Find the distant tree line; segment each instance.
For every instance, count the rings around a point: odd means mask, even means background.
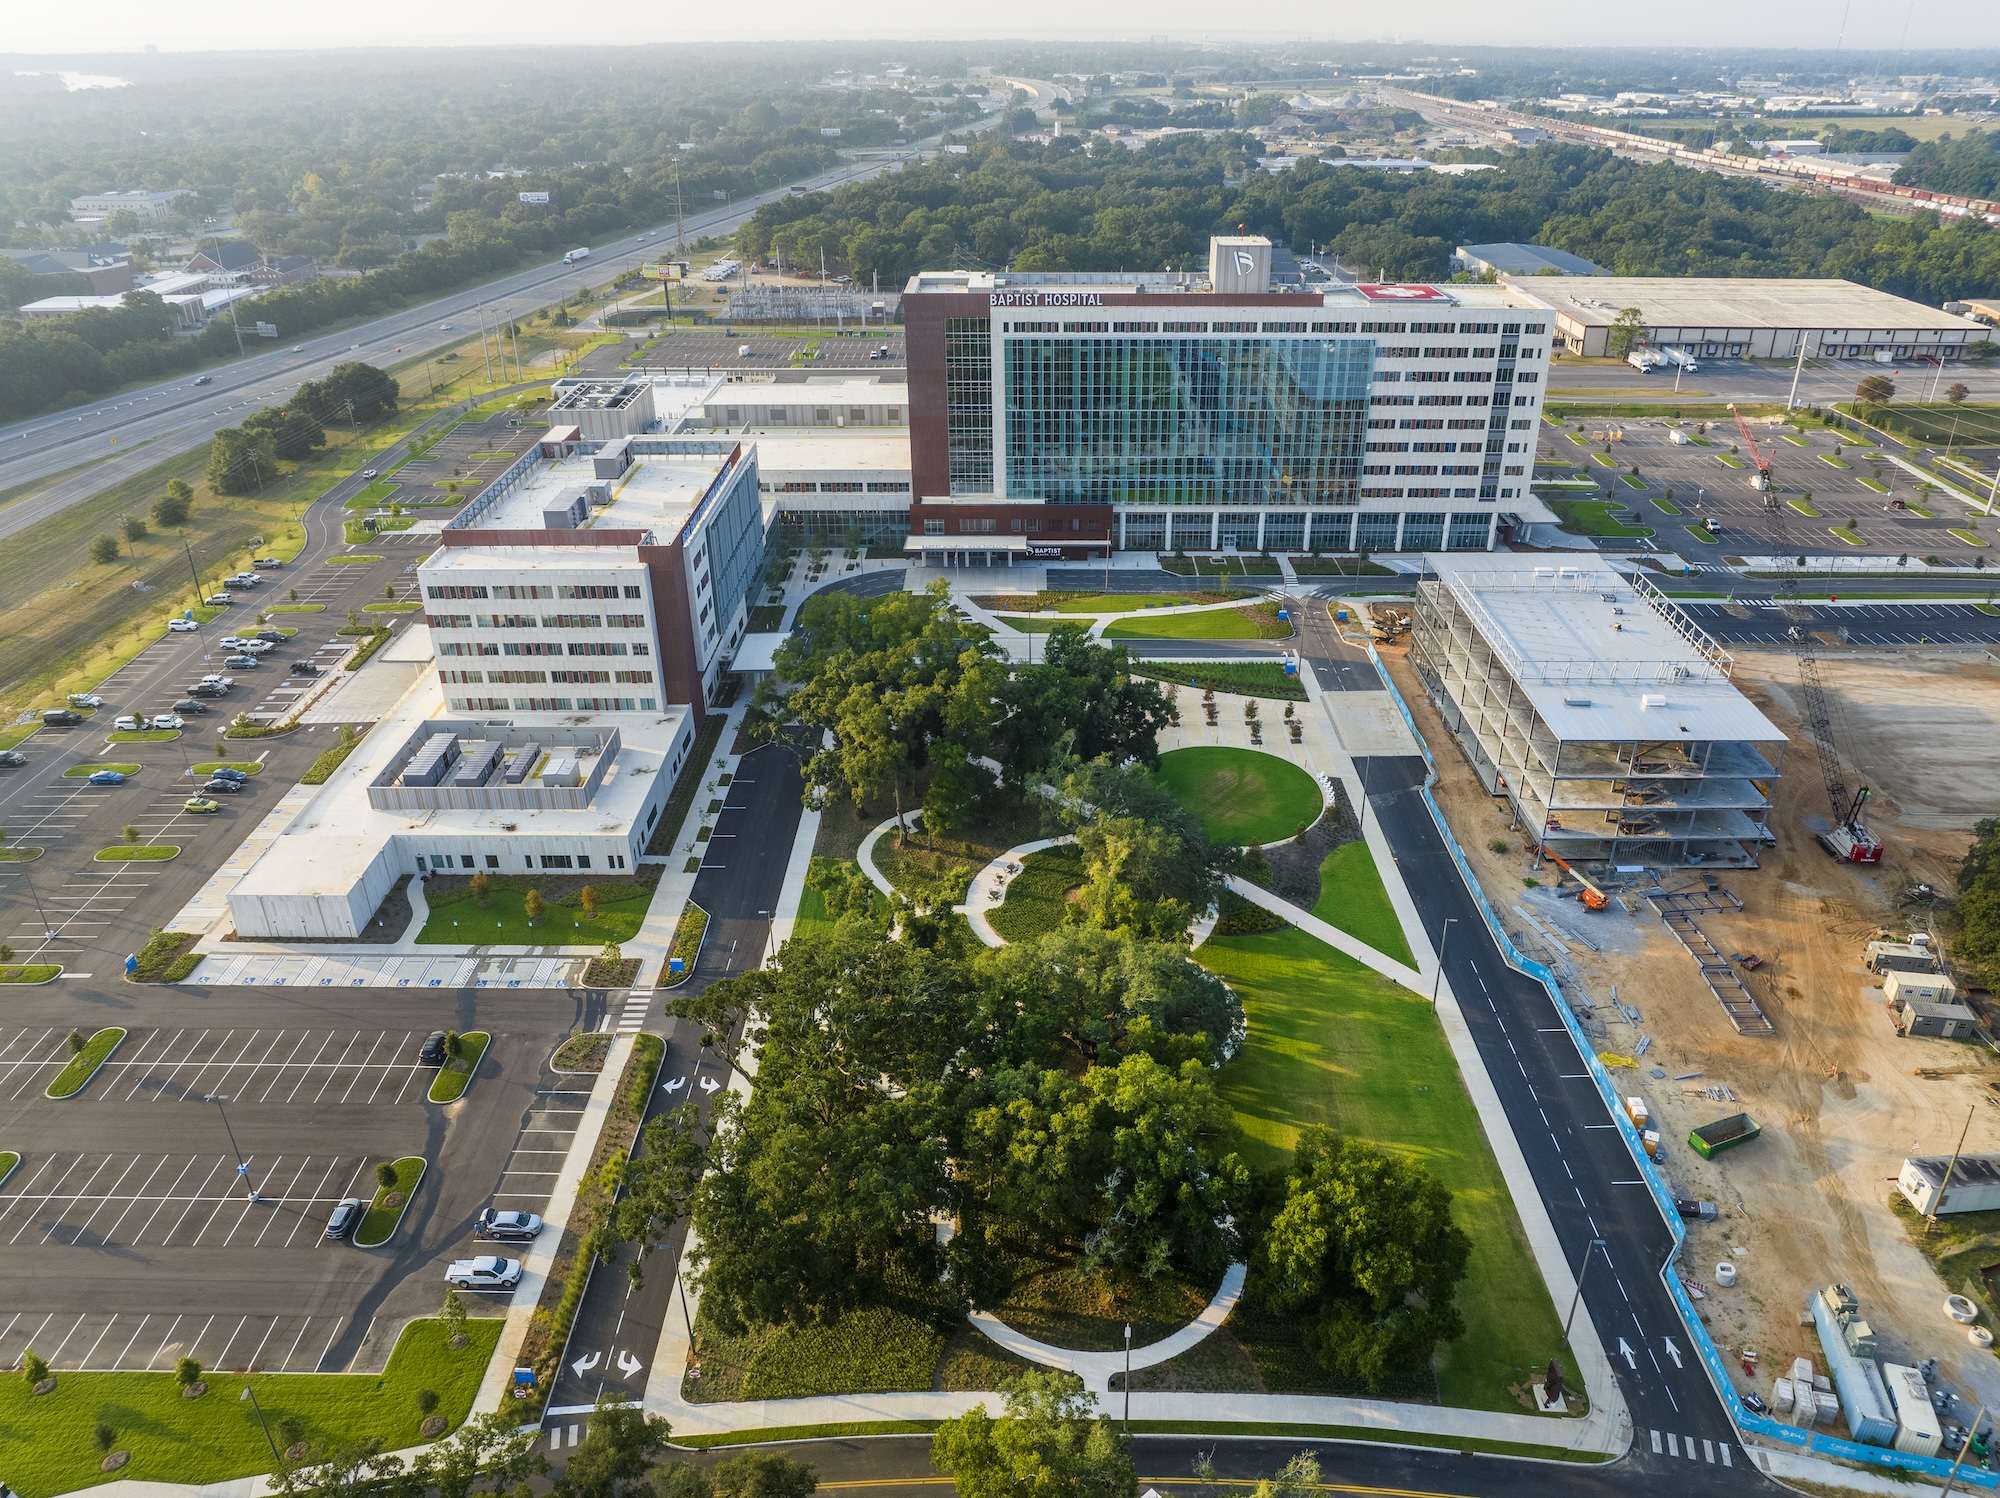
[[[2000,133],[1974,128],[1955,140],[1949,133],[1933,141],[1913,145],[1907,158],[1899,167],[1893,179],[1897,184],[1924,188],[1956,195],[1991,199],[2000,198]]]
[[[337,365],[323,380],[304,382],[284,406],[257,411],[237,426],[216,430],[205,475],[210,488],[221,494],[241,494],[260,488],[279,474],[278,460],[298,462],[325,445],[327,425],[345,421],[363,425],[397,409],[400,394],[396,382],[381,369],[359,361]]]

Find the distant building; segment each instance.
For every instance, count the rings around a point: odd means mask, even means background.
[[[0,251],[34,275],[45,276],[80,274],[86,278],[92,295],[118,295],[133,288],[134,278],[129,252],[122,243],[98,244],[84,249],[24,250]]]
[[[265,258],[262,252],[245,240],[208,240],[183,268],[190,273],[250,275],[264,268]]]
[[[1608,274],[1604,269],[1581,257],[1560,249],[1519,243],[1498,243],[1456,247],[1453,261],[1457,268],[1479,274],[1493,273],[1526,276],[1554,273],[1579,276],[1600,276]]]
[[[72,198],[70,205],[72,218],[80,223],[92,218],[107,219],[113,212],[123,209],[134,213],[142,227],[159,224],[173,215],[175,202],[189,195],[186,189],[136,190],[100,192]]]
[[[258,285],[284,285],[314,279],[317,275],[316,263],[312,256],[294,255],[281,258],[274,262],[267,260],[259,267],[247,272],[247,279]]]

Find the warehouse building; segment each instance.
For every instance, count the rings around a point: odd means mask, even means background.
[[[1625,577],[1598,561],[1556,566],[1531,554],[1478,557],[1432,556],[1418,589],[1412,627],[1415,666],[1446,724],[1490,793],[1505,798],[1537,849],[1575,863],[1652,867],[1755,866],[1787,740],[1731,682],[1733,659],[1644,577]]]
[[[1974,320],[1843,280],[1747,278],[1503,277],[1553,308],[1557,343],[1567,353],[1591,357],[1608,356],[1615,348],[1613,330],[1625,308],[1639,310],[1639,342],[1653,347],[1677,349],[1696,358],[1796,358],[1803,344],[1807,357],[1891,361],[1915,359],[1955,360],[1989,331]]]
[[[1366,285],[1273,290],[1269,242],[1249,237],[1212,241],[1209,278],[1186,273],[925,272],[911,279],[904,294],[913,488],[910,552],[949,565],[1103,557],[1106,548],[1153,551],[1361,551],[1486,550],[1548,514],[1529,491],[1552,330],[1549,312],[1536,298],[1504,285]]]
[[[1544,246],[1508,242],[1456,247],[1453,264],[1459,269],[1475,274],[1505,274],[1519,276],[1603,276],[1607,274],[1602,268],[1582,257],[1566,251]]]

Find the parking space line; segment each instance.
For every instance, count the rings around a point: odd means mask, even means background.
[[[333,1037],[329,1034],[314,1054],[313,1061],[306,1068],[301,1071],[299,1080],[286,1100],[288,1104],[296,1100],[298,1091],[310,1074],[311,1066],[317,1064],[326,1047],[330,1044]]]
[[[158,1215],[174,1197],[172,1193],[177,1189],[181,1180],[197,1161],[198,1157],[191,1157],[176,1177],[174,1184],[156,1207],[145,1223],[133,1237],[132,1246],[138,1246]]]
[[[271,1094],[283,1077],[283,1067],[294,1063],[300,1051],[309,1039],[309,1032],[302,1030],[292,1052],[288,1054],[284,1062],[278,1063],[279,1069],[271,1085],[258,1101],[269,1101]],[[268,1052],[266,1057],[257,1064],[258,1069],[262,1068],[268,1060]],[[246,1086],[255,1079],[255,1070],[245,1081]],[[247,956],[243,961],[247,964],[255,959]],[[273,1051],[279,1042],[273,1042]],[[284,1032],[280,1030],[279,1041]]]
[[[318,1372],[324,1365],[326,1359],[330,1354],[343,1329],[340,1319],[336,1318],[335,1328],[325,1348],[319,1358],[315,1362],[311,1371]],[[366,1336],[364,1331],[364,1342]]]
[[[326,1183],[338,1167],[340,1158],[337,1154],[328,1163],[314,1195],[314,1199],[325,1199]],[[302,1213],[285,1240],[285,1246],[290,1246],[299,1229],[308,1219],[308,1214]],[[260,1234],[259,1244],[263,1239]]]
[[[314,1318],[309,1316],[301,1326],[292,1346],[288,1351],[284,1360],[279,1366],[280,1371],[289,1369],[292,1356],[296,1353],[298,1343],[302,1341],[306,1330]]]
[[[224,1086],[230,1073],[256,1042],[260,1031],[252,1030],[247,1033],[242,1049],[229,1061],[224,1063],[213,1084],[203,1084],[198,1080],[193,1092],[201,1096],[226,1095]],[[218,1048],[218,1056],[212,1059],[220,1060],[220,1048]],[[202,1072],[197,1071],[197,1078],[201,1078]],[[274,1039],[273,1046],[279,1042]],[[210,1063],[204,1062],[204,1068]]]
[[[92,1344],[90,1349],[84,1356],[81,1367],[89,1368],[98,1348],[109,1333],[119,1318],[114,1314]]]
[[[98,1200],[98,1204],[92,1208],[90,1215],[75,1229],[69,1242],[71,1247],[78,1245],[94,1220],[107,1204],[117,1199],[115,1194],[133,1170],[137,1168],[142,1157],[135,1155],[120,1173],[118,1178]],[[53,1234],[56,1225],[52,1224],[49,1232]]]
[[[201,1332],[196,1335],[190,1343],[187,1350],[189,1355],[194,1355],[199,1347],[201,1342],[216,1318],[212,1313],[202,1327]]]
[[[213,1366],[219,1369],[227,1367],[227,1354],[249,1319],[247,1312],[242,1317],[214,1361]]]
[[[198,1202],[208,1199],[198,1195],[191,1198],[162,1241],[163,1246],[171,1242],[188,1214]],[[200,1186],[204,1189],[222,1163],[218,1161],[211,1165],[210,1171],[204,1177]]]
[[[76,1166],[81,1163],[84,1156],[79,1154],[57,1179],[56,1184],[58,1188]],[[28,1214],[28,1218],[9,1240],[10,1245],[17,1240],[32,1222],[33,1216],[32,1211]]]
[[[357,1031],[351,1036],[334,1062],[330,1063],[326,1079],[312,1101],[316,1104],[321,1101],[327,1088],[337,1076],[339,1067],[347,1063],[347,1058],[353,1047],[361,1039],[361,1032]]]
[[[146,1369],[151,1370],[166,1350],[171,1341],[174,1332],[183,1316],[177,1315],[174,1320],[154,1357],[147,1362]]]
[[[345,1104],[349,1099],[354,1087],[360,1080],[363,1071],[371,1062],[387,1032],[379,1032],[375,1040],[371,1043],[367,1054],[358,1067],[340,1101]],[[375,1089],[371,1088],[370,1102],[372,1102]],[[376,1081],[378,1088],[381,1079]]]
[[[80,1313],[76,1322],[48,1358],[48,1362],[53,1366],[60,1357],[68,1342],[82,1325],[88,1317],[88,1313]]]
[[[296,1199],[293,1190],[309,1164],[312,1157],[308,1154],[301,1162],[292,1179],[278,1198],[279,1204]],[[267,1220],[252,1246],[260,1246],[272,1223],[278,1221],[278,1213],[273,1212]]]
[[[116,1371],[120,1366],[143,1330],[146,1323],[150,1318],[150,1313],[142,1315],[139,1325],[134,1330],[131,1337],[123,1350],[112,1365],[111,1371]]]

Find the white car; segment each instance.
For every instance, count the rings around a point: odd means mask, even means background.
[[[225,689],[231,688],[235,684],[234,677],[217,673],[210,673],[201,678],[202,684],[221,687]]]
[[[521,1279],[521,1260],[489,1255],[451,1262],[446,1273],[447,1283],[455,1287],[476,1290],[512,1289]]]
[[[170,632],[194,632],[200,628],[197,622],[189,619],[177,618],[168,621],[167,626]]]
[[[139,731],[144,725],[142,719],[132,715],[123,715],[114,719],[113,727],[114,731]]]
[[[438,331],[448,331],[452,330],[454,325],[449,322],[443,322],[438,325]]]
[[[157,730],[179,730],[185,727],[185,721],[179,716],[171,713],[153,716],[150,726]]]
[[[233,635],[221,637],[218,643],[225,647],[234,648],[242,646],[246,642],[244,637]]]
[[[275,648],[271,642],[255,639],[246,639],[238,642],[235,648],[242,653],[253,656],[262,654]]]

